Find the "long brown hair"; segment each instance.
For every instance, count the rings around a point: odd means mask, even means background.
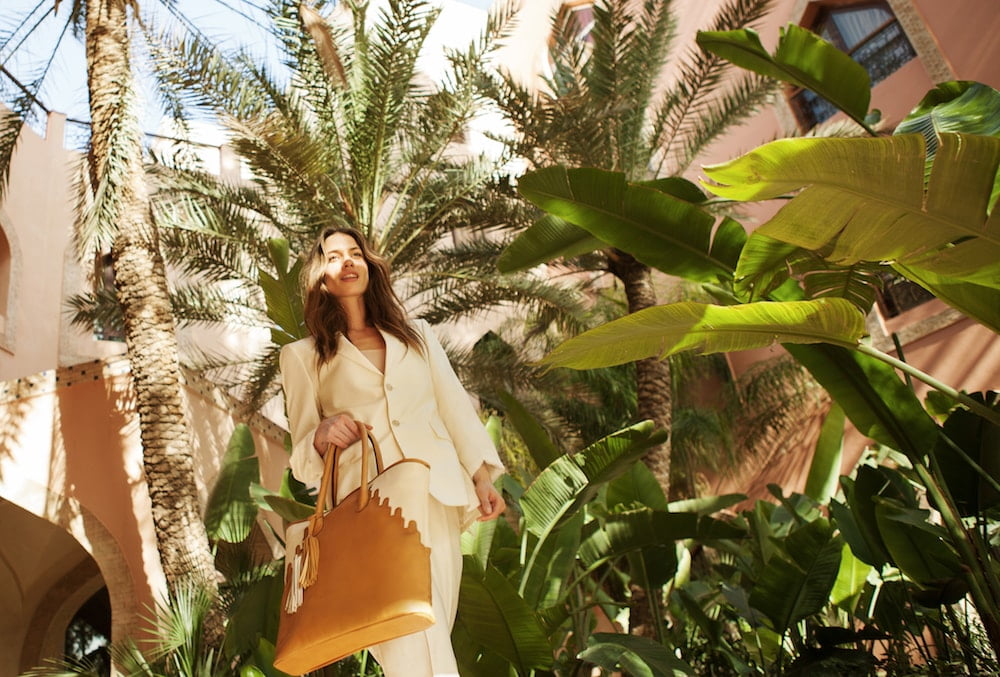
[[[327,227],[318,236],[303,267],[301,279],[306,327],[314,339],[319,365],[324,364],[337,353],[337,335],[347,333],[347,317],[337,298],[327,290],[324,281],[327,259],[323,246],[327,238],[338,233],[348,234],[356,241],[368,266],[369,282],[363,296],[366,312],[366,318],[375,328],[389,333],[410,347],[422,353],[423,347],[421,337],[408,321],[401,302],[391,286],[389,264],[370,248],[363,235],[353,228],[341,227]]]

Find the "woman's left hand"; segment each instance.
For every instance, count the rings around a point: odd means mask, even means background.
[[[479,500],[479,510],[481,514],[478,521],[487,521],[497,517],[506,509],[506,504],[503,498],[493,485],[488,467],[484,464],[472,477],[476,493]]]

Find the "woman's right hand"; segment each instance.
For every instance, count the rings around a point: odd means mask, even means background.
[[[357,441],[360,437],[361,432],[357,423],[349,415],[339,414],[322,420],[314,435],[313,446],[320,455],[324,456],[330,444],[342,449]]]

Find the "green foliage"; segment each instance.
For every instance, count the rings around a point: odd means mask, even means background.
[[[519,181],[518,188],[521,194],[537,206],[562,220],[585,230],[605,244],[633,253],[642,262],[666,273],[697,281],[709,282],[730,278],[747,235],[736,222],[725,221],[714,235],[715,217],[675,194],[679,192],[689,198],[692,187],[666,191],[664,183],[629,184],[621,173],[590,169],[570,169],[554,167],[529,173]],[[513,259],[514,244],[503,259],[512,267],[522,267],[534,259],[521,262]],[[541,237],[534,227],[523,235],[535,245]],[[516,243],[527,250],[527,243]],[[552,226],[561,222],[546,222]]]
[[[728,31],[700,31],[697,36],[698,46],[745,69],[810,90],[824,97],[864,127],[870,100],[870,81],[867,70],[843,51],[801,26],[790,24],[780,31],[777,49],[774,55],[768,54],[761,43],[758,33],[751,28]]]
[[[636,677],[669,677],[692,674],[692,667],[676,657],[663,645],[643,637],[628,635],[605,633],[595,633],[588,639],[588,648],[580,654],[580,658],[609,671],[620,669]]]
[[[852,304],[839,298],[808,301],[720,306],[685,302],[645,309],[591,330],[564,343],[546,357],[542,364],[580,369],[610,365],[651,357],[662,359],[671,354],[688,350],[697,350],[703,353],[722,352],[768,346],[774,343],[811,343],[826,342],[844,346],[860,339],[864,331],[863,317]]]
[[[259,476],[259,466],[251,431],[245,424],[238,424],[231,437],[222,461],[219,476],[209,497],[205,513],[205,525],[210,539],[238,543],[246,539],[256,520],[257,510],[250,495],[250,486]]]

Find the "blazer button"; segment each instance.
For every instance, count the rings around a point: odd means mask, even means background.
[[[385,387],[386,391],[391,391],[393,390],[393,386],[390,384],[386,384]]]
[[[394,427],[398,427],[400,424],[400,422],[399,421],[394,419],[391,422]]]

